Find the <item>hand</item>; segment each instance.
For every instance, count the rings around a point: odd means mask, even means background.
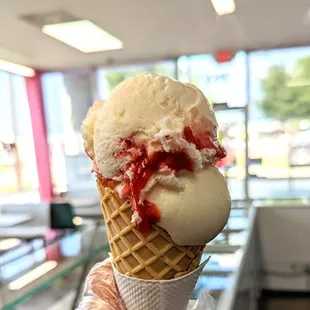
[[[109,258],[104,261],[95,265],[91,270],[88,275],[86,279],[83,297],[78,308],[75,310],[127,310],[119,294],[115,280],[110,258]]]

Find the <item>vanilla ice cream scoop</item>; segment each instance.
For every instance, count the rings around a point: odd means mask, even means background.
[[[184,84],[166,77],[157,75],[141,75],[129,79],[119,84],[112,92],[106,101],[97,103],[89,112],[81,127],[86,151],[94,163],[94,169],[103,179],[117,182],[116,189],[121,198],[130,198],[133,213],[132,222],[136,223],[141,232],[147,232],[151,223],[156,223],[166,229],[170,235],[183,245],[198,245],[203,244],[213,238],[215,233],[221,230],[227,219],[230,206],[226,182],[213,165],[227,154],[224,149],[217,141],[217,123],[212,108],[201,91],[191,84]],[[178,223],[172,223],[171,213],[177,212],[175,219]],[[197,212],[196,217],[187,215],[191,212]],[[203,227],[199,228],[202,224],[201,217],[205,218]],[[177,201],[175,195],[185,198]],[[197,190],[194,196],[189,195],[194,193],[193,188]],[[182,227],[190,231],[184,232]]]
[[[168,231],[175,243],[181,245],[190,245],[205,244],[215,238],[221,231],[227,222],[229,215],[231,201],[226,181],[220,172],[214,166],[210,165],[195,173],[187,172],[180,176],[184,185],[181,189],[166,187],[160,184],[156,184],[147,195],[147,199],[151,202],[156,204],[160,210],[161,214],[161,221],[157,224]]]

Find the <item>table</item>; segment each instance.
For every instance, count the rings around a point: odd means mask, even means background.
[[[70,196],[68,199],[70,204],[74,207],[77,208],[81,208],[90,207],[99,206],[100,202],[101,201],[97,198],[89,198],[81,197],[73,198],[75,197],[70,198]]]
[[[0,239],[10,238],[31,239],[43,237],[48,233],[50,229],[50,203],[27,203],[23,204],[9,204],[0,206],[1,216],[16,216],[16,218],[26,214],[29,216],[28,221],[22,222],[17,225],[8,228],[6,227],[0,227]]]
[[[0,214],[0,227],[3,228],[9,228],[18,225],[23,224],[32,220],[33,220],[33,217],[31,215],[27,214],[12,214],[14,215],[8,214]]]
[[[25,239],[28,240],[38,238],[43,238],[50,230],[50,210],[49,205],[45,206],[41,204],[36,204],[35,208],[39,209],[41,208],[40,214],[36,214],[30,213],[28,220],[20,223],[16,225],[9,227],[0,227],[0,239],[13,238]],[[103,220],[102,212],[98,201],[94,200],[92,205],[83,206],[73,207],[74,215],[84,218],[96,220]],[[20,215],[20,213],[6,213],[2,216],[16,216],[17,219]]]
[[[75,215],[83,218],[87,218],[100,220],[104,218],[103,217],[101,209],[99,204],[95,206],[77,207],[73,207],[73,211]]]

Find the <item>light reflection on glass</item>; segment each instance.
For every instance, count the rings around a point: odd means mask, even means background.
[[[73,257],[78,255],[81,249],[81,234],[79,233],[75,233],[71,235],[69,235],[60,240],[60,250],[62,254],[63,257]]]

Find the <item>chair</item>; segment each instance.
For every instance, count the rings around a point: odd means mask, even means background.
[[[54,229],[73,229],[75,228],[75,224],[73,222],[74,214],[72,205],[68,203],[64,202],[54,202],[50,204],[50,220],[51,228]]]

